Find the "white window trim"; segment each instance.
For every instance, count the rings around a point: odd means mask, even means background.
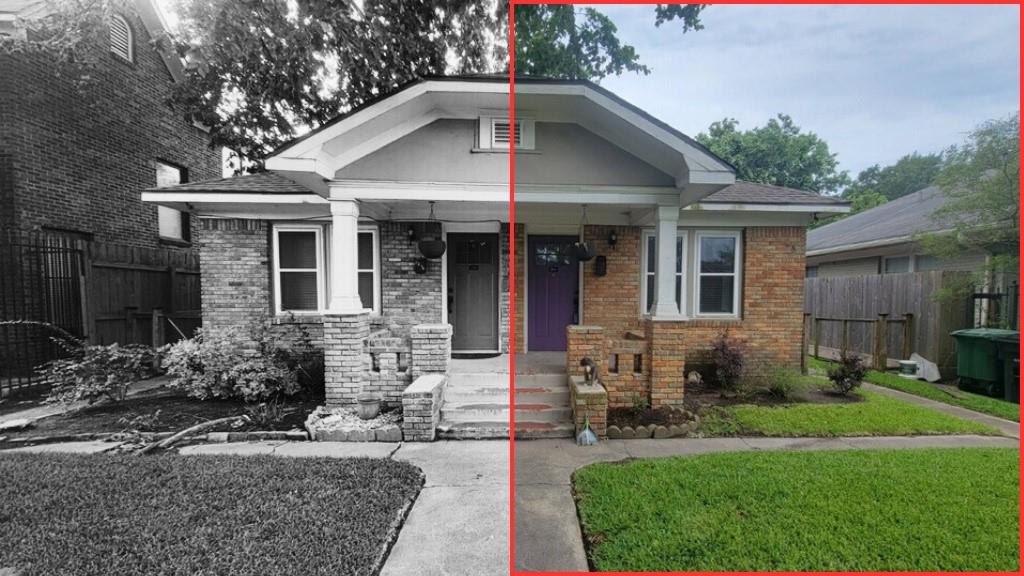
[[[677,242],[681,241],[680,249],[682,256],[680,270],[675,271],[675,275],[680,285],[680,299],[677,304],[680,314],[685,316],[685,305],[688,291],[686,278],[688,270],[689,257],[688,248],[688,231],[684,229],[677,229]],[[645,229],[642,235],[641,258],[640,309],[641,317],[651,315],[648,309],[647,278],[654,274],[647,270],[648,258],[648,247],[650,238],[656,237],[656,232],[652,229]]]
[[[378,316],[381,314],[382,298],[381,288],[382,276],[381,257],[380,252],[379,230],[377,226],[369,225],[360,225],[358,228],[358,234],[369,233],[372,235],[372,251],[373,269],[363,269],[358,267],[358,251],[357,254],[357,279],[359,273],[368,272],[372,272],[373,284],[373,305],[371,315]]]
[[[739,319],[741,315],[740,302],[740,295],[742,290],[743,253],[742,232],[737,230],[708,230],[697,230],[695,238],[694,269],[694,294],[693,303],[694,317],[699,318],[732,319]],[[700,288],[702,276],[734,276],[733,313],[705,313],[700,311]],[[706,237],[715,238],[729,237],[734,238],[736,249],[734,260],[734,273],[704,273],[700,272],[701,256],[701,240]]]
[[[275,314],[280,315],[288,314],[303,315],[318,315],[323,313],[326,294],[323,231],[323,226],[319,224],[284,224],[273,226],[273,285],[275,302],[274,306]],[[284,311],[281,307],[281,291],[280,280],[282,272],[309,272],[311,269],[281,269],[280,264],[280,245],[279,236],[280,232],[311,232],[315,233],[316,259],[317,310],[292,310]]]
[[[111,52],[120,58],[124,59],[129,62],[134,63],[134,31],[127,19],[119,14],[112,15],[112,19],[120,22],[125,27],[127,38],[127,56],[121,54],[114,49],[112,42],[109,48]]]

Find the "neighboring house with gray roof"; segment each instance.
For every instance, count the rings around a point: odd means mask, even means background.
[[[884,274],[937,270],[964,271],[978,271],[984,266],[987,256],[984,252],[966,252],[954,258],[939,259],[925,253],[915,238],[920,234],[952,230],[953,224],[933,218],[932,214],[945,203],[945,196],[938,187],[932,186],[810,231],[807,237],[807,277],[827,277]]]

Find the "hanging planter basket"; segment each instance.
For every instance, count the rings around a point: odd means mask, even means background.
[[[583,262],[589,261],[595,257],[594,251],[589,246],[586,242],[576,242],[574,245],[575,256],[578,261]]]
[[[427,259],[438,259],[442,257],[446,250],[446,243],[441,240],[422,240],[418,245],[420,253]]]

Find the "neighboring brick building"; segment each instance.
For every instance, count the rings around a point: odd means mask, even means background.
[[[58,75],[57,66],[48,55],[28,52],[0,55],[0,226],[24,230],[37,229],[67,233],[100,241],[140,247],[188,246],[192,224],[188,216],[141,202],[140,191],[154,186],[222,176],[222,152],[210,148],[207,133],[184,119],[182,112],[167,105],[174,83],[181,78],[181,66],[175,54],[157,50],[150,41],[164,33],[162,20],[151,0],[126,1],[113,19],[107,44],[82,48],[98,59],[98,65],[90,71],[91,81],[78,88],[72,75]],[[0,3],[0,13],[28,18],[38,16],[45,3],[37,0],[10,0]],[[6,21],[0,32],[15,36],[26,32]]]

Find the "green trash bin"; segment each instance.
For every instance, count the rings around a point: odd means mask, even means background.
[[[963,389],[982,393],[996,397],[1003,397],[1005,381],[1005,361],[1000,352],[1002,342],[1013,337],[1020,337],[1017,331],[988,328],[977,328],[954,331],[951,334],[957,341],[957,375],[959,379],[959,386]]]

